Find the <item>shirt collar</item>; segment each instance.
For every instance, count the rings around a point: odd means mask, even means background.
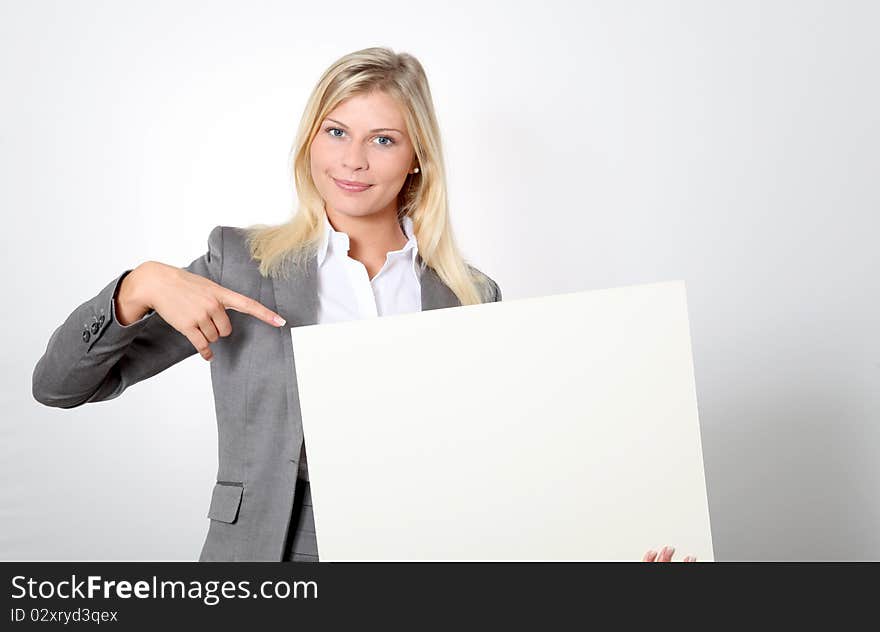
[[[350,246],[349,237],[347,233],[336,231],[330,223],[325,211],[324,216],[324,233],[317,252],[317,265],[319,269],[326,259],[328,251],[332,246],[334,252],[347,254]],[[408,240],[400,250],[392,252],[399,253],[408,252],[412,263],[412,267],[417,279],[421,276],[418,264],[418,245],[414,232],[412,219],[405,215],[401,223],[404,232]]]

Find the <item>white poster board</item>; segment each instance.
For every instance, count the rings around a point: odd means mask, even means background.
[[[291,330],[309,469],[319,555],[322,561],[640,560],[644,552],[668,544],[676,547],[675,560],[692,553],[701,561],[714,560],[707,500],[684,281],[675,281],[442,309],[341,323],[296,327]]]

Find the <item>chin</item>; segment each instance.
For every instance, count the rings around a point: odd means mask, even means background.
[[[376,210],[372,208],[357,207],[351,206],[344,201],[342,203],[333,205],[333,208],[339,213],[350,216],[358,217],[362,217],[370,215],[376,212]]]

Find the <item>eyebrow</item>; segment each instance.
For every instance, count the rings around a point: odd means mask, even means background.
[[[379,128],[370,130],[370,133],[382,131],[392,131],[397,132],[402,134],[403,132],[394,128]],[[328,117],[327,120],[332,121],[338,124],[343,127],[348,128],[345,124],[337,120]]]

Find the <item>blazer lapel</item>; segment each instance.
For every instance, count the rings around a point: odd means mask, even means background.
[[[318,303],[317,290],[317,256],[311,256],[304,266],[291,264],[290,272],[287,279],[273,278],[273,286],[276,303],[276,312],[286,320],[285,328],[317,324]]]
[[[462,305],[453,291],[444,283],[433,269],[426,266],[420,276],[422,307],[422,311],[458,306]],[[417,254],[417,262],[420,267],[422,264],[421,256]]]

